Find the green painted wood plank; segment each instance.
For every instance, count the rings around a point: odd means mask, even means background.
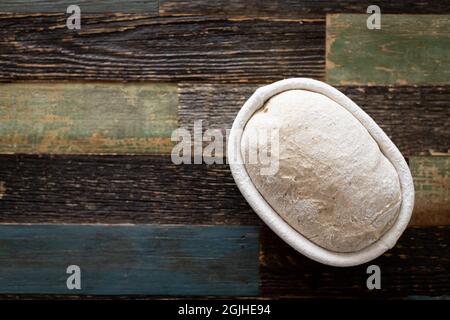
[[[369,15],[347,14],[327,15],[327,46],[326,77],[328,82],[332,84],[394,84],[398,85],[415,84],[450,84],[450,15],[397,15],[381,14],[381,30],[369,30],[366,25],[366,21]]]
[[[422,225],[450,225],[450,156],[435,156],[433,157],[410,157],[409,163],[414,181],[415,191],[415,205],[411,224]]]
[[[62,154],[83,154],[87,153],[104,154],[165,153],[170,152],[172,145],[170,138],[172,132],[177,126],[177,85],[169,84],[116,83],[25,83],[0,83],[0,153],[39,153]]]
[[[114,12],[131,13],[152,14],[157,15],[159,10],[159,5],[158,0],[128,0],[124,1],[120,0],[79,0],[75,1],[71,0],[31,0],[2,0],[0,4],[0,12],[32,13],[35,12],[66,12],[67,7],[74,4],[79,6],[82,13],[93,13]]]
[[[0,225],[0,294],[57,294],[110,295],[236,295],[250,296],[258,294],[258,228],[238,226],[234,227],[205,226],[131,225],[112,226],[104,225]],[[66,283],[68,275],[65,271],[69,265],[78,265],[81,270],[81,290],[68,290]]]

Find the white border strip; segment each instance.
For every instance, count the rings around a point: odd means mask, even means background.
[[[372,118],[368,115],[349,98],[333,87],[323,82],[306,78],[293,78],[276,82],[260,88],[248,99],[235,118],[229,137],[228,146],[228,157],[232,174],[239,189],[250,205],[260,217],[275,233],[296,250],[314,260],[329,265],[342,267],[359,265],[374,259],[393,247],[409,223],[414,205],[414,189],[412,177],[408,166],[404,158],[398,149],[380,127],[376,124]],[[402,203],[399,215],[395,223],[381,238],[371,245],[359,251],[348,253],[339,253],[327,250],[315,244],[303,236],[289,225],[284,219],[277,214],[256,189],[245,168],[241,153],[241,139],[243,130],[247,122],[255,112],[263,106],[265,102],[273,96],[287,90],[300,89],[316,92],[325,95],[339,104],[350,112],[368,131],[378,144],[382,152],[390,161],[398,173],[402,194]]]

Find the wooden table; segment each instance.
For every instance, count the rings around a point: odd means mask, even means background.
[[[71,1],[11,0],[0,3],[0,293],[3,298],[34,297],[138,296],[143,297],[217,296],[285,298],[347,297],[356,298],[449,298],[450,294],[450,128],[450,2],[434,0],[397,2],[380,0],[381,30],[366,29],[368,1],[311,1],[301,0],[245,1],[170,0],[78,2],[81,9],[81,30],[68,30],[66,9]],[[227,164],[176,165],[171,161],[172,133],[178,126],[191,130],[195,120],[202,120],[203,130],[214,128],[226,131],[245,100],[259,86],[288,77],[310,77],[331,83],[350,97],[378,122],[408,160],[415,181],[416,203],[411,224],[394,249],[368,264],[350,268],[334,268],[311,261],[286,245],[262,223],[237,190]],[[377,264],[382,271],[382,290],[367,290],[367,266]],[[67,288],[68,266],[77,265],[81,270],[81,290]]]

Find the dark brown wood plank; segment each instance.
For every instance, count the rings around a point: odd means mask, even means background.
[[[436,227],[422,228],[417,227],[407,229],[395,247],[380,257],[364,265],[346,268],[337,268],[324,265],[313,261],[300,254],[286,244],[271,231],[264,227],[261,234],[260,275],[261,279],[261,292],[263,296],[284,297],[338,297],[373,298],[377,297],[396,298],[412,298],[420,296],[437,297],[449,297],[450,287],[450,250],[448,245],[450,241],[450,227]],[[378,265],[381,270],[381,290],[367,290],[366,281],[369,276],[366,272],[368,265]]]
[[[419,1],[415,0],[400,1],[382,0],[375,1],[365,0],[346,0],[342,1],[324,0],[274,0],[270,1],[252,0],[243,1],[241,0],[221,0],[217,1],[199,0],[160,0],[160,15],[204,15],[208,14],[236,16],[256,16],[279,17],[294,17],[307,14],[346,13],[365,13],[368,6],[374,4],[378,5],[383,13],[450,13],[450,6],[448,1],[430,0],[423,0]]]
[[[143,223],[237,225],[259,225],[259,219],[253,212],[241,195],[235,184],[227,165],[173,165],[169,156],[73,156],[1,155],[0,160],[0,223]]]
[[[0,223],[145,223],[233,225],[261,225],[261,221],[248,204],[239,191],[226,164],[173,165],[169,155],[137,156],[27,155],[0,155]],[[412,225],[450,225],[448,210],[448,189],[446,185],[445,175],[427,172],[427,184],[416,180],[416,209],[413,214]],[[432,180],[443,184],[439,194],[434,194],[432,203],[426,186]],[[413,171],[413,173],[433,169],[429,164],[421,171]]]
[[[446,152],[450,149],[450,92],[450,86],[402,86],[398,87],[386,86],[341,86],[336,87],[347,95],[375,120],[399,148],[404,156],[421,155],[430,155],[430,150]],[[259,85],[253,84],[227,84],[223,85],[207,84],[179,84],[179,103],[178,120],[179,126],[191,128],[195,120],[203,120],[203,129],[214,128],[225,129],[230,128],[237,113],[244,103]]]
[[[294,76],[304,76],[323,79],[325,63],[325,17],[317,18],[277,20],[241,18],[235,19],[204,17],[183,17],[161,18],[128,14],[83,14],[81,31],[66,30],[66,16],[62,14],[0,14],[0,81],[23,80],[137,80],[158,81],[205,80],[243,82],[266,82]]]

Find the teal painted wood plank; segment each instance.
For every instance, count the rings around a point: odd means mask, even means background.
[[[258,251],[259,231],[257,227],[245,226],[204,226],[140,225],[0,225],[0,294],[7,294],[134,295],[230,295],[251,296],[259,294],[258,279]],[[68,290],[66,284],[67,276],[66,270],[69,265],[78,265],[81,269],[81,290]]]
[[[45,12],[66,12],[67,7],[71,5],[78,5],[80,8],[82,13],[95,13],[114,12],[131,13],[152,14],[157,15],[159,10],[159,0],[128,0],[124,1],[120,0],[79,0],[75,1],[71,0],[31,0],[2,0],[0,3],[0,12],[13,12],[22,13]]]

